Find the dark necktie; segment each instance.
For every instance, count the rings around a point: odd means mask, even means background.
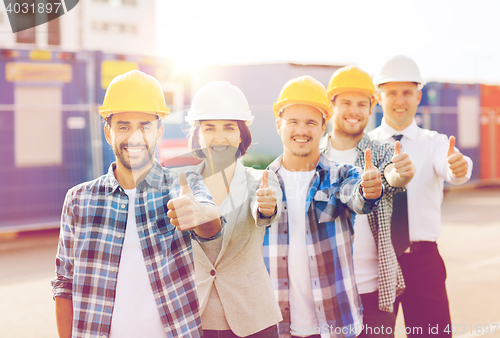
[[[397,257],[399,257],[408,247],[410,243],[409,240],[408,208],[407,197],[407,192],[405,191],[403,192],[398,192],[393,195],[393,212],[391,220],[391,237],[394,249]],[[394,135],[393,138],[397,141],[401,141],[403,135]]]

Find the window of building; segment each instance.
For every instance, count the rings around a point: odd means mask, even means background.
[[[61,19],[57,18],[48,22],[48,44],[51,45],[60,45],[61,36],[60,31],[60,20]]]
[[[16,42],[19,43],[26,43],[35,44],[36,42],[36,29],[37,28],[34,27],[27,29],[16,33]]]
[[[92,28],[94,31],[107,32],[126,34],[135,34],[137,33],[137,29],[136,25],[122,24],[111,23],[101,22],[93,22],[92,24]]]

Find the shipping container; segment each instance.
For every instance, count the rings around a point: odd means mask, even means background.
[[[91,158],[91,148],[87,70],[89,54],[85,53],[80,54],[37,50],[0,50],[0,144],[0,214],[0,232],[13,226],[40,227],[48,227],[58,223],[64,197],[69,187],[91,179],[92,175]]]
[[[487,181],[500,179],[500,86],[480,85],[481,104],[480,127],[481,132],[480,151],[480,178]]]

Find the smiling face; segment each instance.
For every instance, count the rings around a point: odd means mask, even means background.
[[[277,119],[277,124],[278,132],[281,137],[284,148],[284,154],[283,163],[287,168],[295,169],[290,166],[286,166],[285,163],[288,159],[296,160],[300,160],[304,162],[310,161],[314,165],[319,158],[319,142],[327,125],[323,121],[323,116],[317,108],[307,105],[295,104],[284,109],[280,118]]]
[[[370,98],[365,94],[357,92],[343,92],[336,96],[333,102],[333,114],[332,119],[333,123],[333,127],[335,134],[354,138],[361,138],[368,122],[371,111],[371,105]]]
[[[380,90],[380,104],[383,109],[383,115],[388,125],[399,131],[403,130],[411,124],[417,111],[417,107],[421,101],[422,92],[418,90],[417,84],[412,82],[389,82],[379,86]]]
[[[199,144],[203,153],[207,159],[211,158],[215,162],[234,162],[239,145],[242,141],[239,127],[237,121],[231,120],[210,120],[206,121],[200,121],[199,138]]]
[[[117,161],[117,170],[122,171],[124,170],[142,172],[147,171],[151,168],[154,161],[156,146],[161,140],[164,130],[163,126],[158,127],[159,121],[155,115],[145,113],[131,112],[125,112],[111,115],[110,124],[105,127],[105,134],[107,142],[111,145]]]

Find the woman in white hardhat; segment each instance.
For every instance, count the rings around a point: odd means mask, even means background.
[[[193,153],[203,161],[200,165],[182,169],[199,172],[203,177],[206,185],[227,222],[223,229],[221,238],[205,243],[193,243],[196,279],[201,311],[204,337],[277,337],[276,324],[282,320],[281,314],[262,255],[262,244],[266,226],[278,220],[281,213],[282,194],[276,175],[271,172],[244,167],[238,159],[245,154],[252,140],[248,126],[253,120],[247,101],[241,90],[227,82],[217,81],[204,86],[196,93],[186,119],[191,125],[189,136],[189,145]]]

